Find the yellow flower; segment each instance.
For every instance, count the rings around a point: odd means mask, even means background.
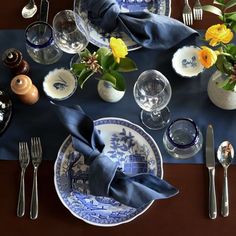
[[[217,57],[218,52],[214,51],[211,49],[205,46],[200,47],[203,49],[199,50],[198,57],[200,62],[205,68],[209,68],[216,63]]]
[[[110,40],[110,47],[112,51],[112,53],[117,63],[120,63],[120,58],[126,58],[124,57],[128,54],[127,47],[123,41],[122,39],[118,38],[111,37]]]
[[[205,34],[205,38],[208,42],[209,39],[211,41],[209,42],[210,46],[215,46],[221,42],[224,43],[228,43],[233,39],[233,35],[232,31],[223,24],[217,24],[208,28]]]

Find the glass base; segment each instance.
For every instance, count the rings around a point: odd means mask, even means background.
[[[77,63],[81,63],[80,62],[81,59],[79,54],[76,54],[71,58],[70,63],[70,69],[71,69],[73,64]]]
[[[163,110],[161,110],[159,114],[154,116],[152,112],[147,112],[143,110],[141,112],[141,120],[144,125],[148,128],[154,130],[158,130],[163,128],[169,123],[170,119],[170,110],[166,106]]]

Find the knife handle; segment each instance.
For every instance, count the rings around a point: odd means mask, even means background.
[[[217,216],[217,207],[216,200],[215,183],[215,168],[210,168],[209,171],[209,216],[211,219],[215,219]]]

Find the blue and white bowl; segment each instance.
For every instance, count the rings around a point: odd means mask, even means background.
[[[73,95],[76,90],[77,86],[77,80],[75,76],[69,70],[62,68],[58,69],[55,69],[49,72],[45,77],[43,83],[43,89],[44,91],[47,96],[54,100],[64,100],[68,98]]]
[[[83,155],[75,151],[72,146],[71,136],[69,136],[62,145],[59,151],[54,167],[54,182],[57,194],[65,207],[76,217],[90,224],[98,226],[114,226],[129,222],[143,213],[150,207],[153,202],[143,207],[137,209],[122,204],[111,198],[91,195],[88,186],[88,178],[89,166],[85,164]],[[117,162],[119,167],[127,174],[150,173],[163,178],[162,159],[161,154],[157,145],[150,135],[149,135],[140,127],[126,120],[118,118],[103,118],[95,121],[95,125],[99,132],[105,144],[104,152],[112,161]]]
[[[204,68],[203,66],[198,59],[198,52],[200,49],[199,47],[193,46],[184,46],[176,51],[172,59],[172,66],[176,72],[178,74],[182,76],[183,77],[194,77],[198,75],[199,73],[203,72]]]

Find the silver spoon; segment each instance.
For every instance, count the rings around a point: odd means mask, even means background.
[[[224,178],[223,187],[222,198],[221,213],[223,217],[227,217],[229,214],[229,202],[228,189],[228,185],[227,170],[232,161],[234,157],[234,149],[231,143],[227,141],[225,141],[221,143],[217,151],[217,157],[224,169]]]
[[[22,10],[22,14],[23,18],[30,18],[34,16],[37,11],[37,6],[34,1],[35,0],[30,0],[27,5],[24,6]]]

